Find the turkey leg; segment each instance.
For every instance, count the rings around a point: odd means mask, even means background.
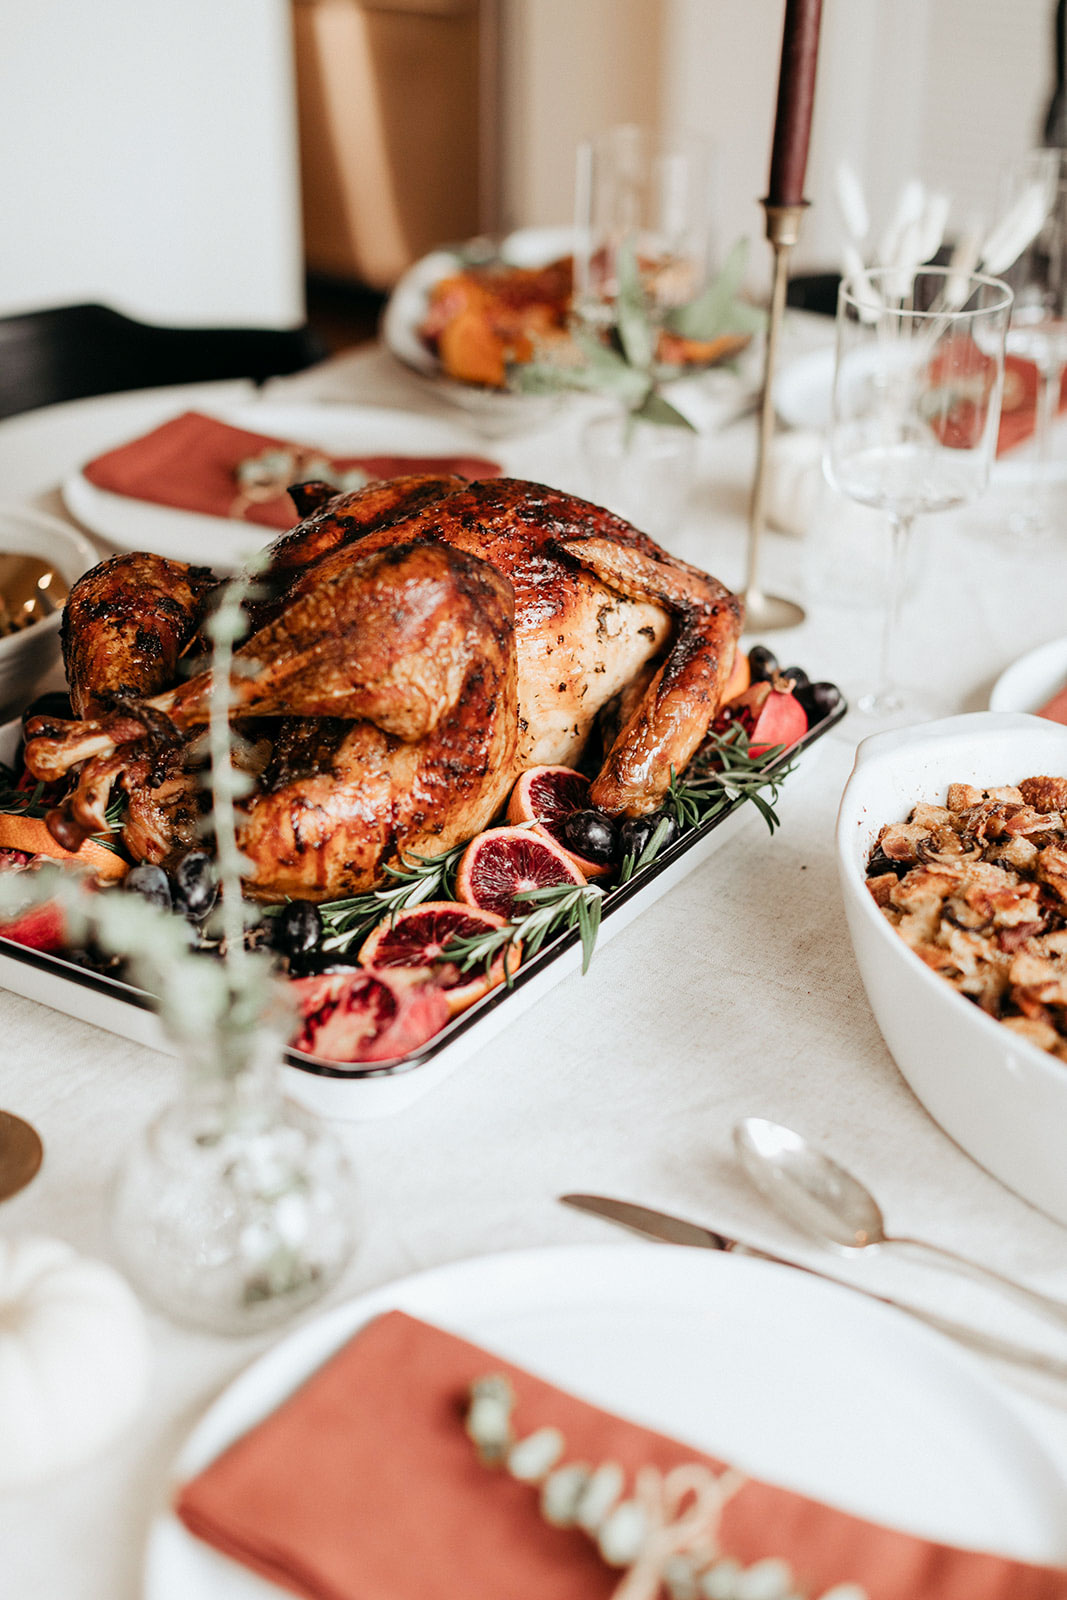
[[[591,804],[611,814],[637,816],[655,810],[670,786],[671,772],[682,773],[701,743],[718,708],[732,667],[743,611],[740,599],[708,576],[678,560],[609,538],[560,541],[560,548],[614,591],[628,598],[658,603],[676,619],[676,630],[670,651],[615,741],[591,790]]]

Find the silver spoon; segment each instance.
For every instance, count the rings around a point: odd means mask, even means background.
[[[1061,1324],[1067,1324],[1067,1305],[956,1253],[923,1240],[886,1234],[882,1212],[871,1193],[850,1173],[795,1132],[763,1118],[746,1117],[733,1130],[735,1150],[747,1176],[779,1215],[816,1239],[846,1251],[876,1248],[885,1245],[905,1246],[928,1254],[981,1281],[990,1282]]]

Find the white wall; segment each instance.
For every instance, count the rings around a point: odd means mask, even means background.
[[[147,320],[191,324],[292,325],[303,319],[303,284],[288,0],[5,0],[0,55],[0,314],[95,298]]]
[[[837,266],[841,235],[832,195],[833,166],[848,155],[862,177],[876,231],[887,223],[902,183],[914,176],[953,197],[950,226],[964,227],[975,213],[991,214],[999,174],[1006,163],[1038,141],[1053,78],[1053,0],[824,0],[815,109],[806,191],[812,204],[794,260],[798,267]],[[764,222],[756,201],[767,192],[784,0],[671,0],[664,67],[671,120],[704,130],[720,150],[720,202],[723,227],[729,237],[748,230],[762,239]],[[754,250],[752,260],[767,269],[768,256]]]
[[[573,221],[576,148],[582,140],[610,125],[627,122],[655,126],[661,117],[662,51],[669,0],[504,0],[501,7],[504,227],[561,224]]]
[[[848,154],[862,175],[875,223],[887,224],[898,190],[913,174],[953,195],[956,226],[992,206],[998,171],[1037,140],[1052,85],[1053,0],[824,0],[815,117],[806,188],[812,204],[794,260],[798,267],[837,266],[841,238],[830,186],[838,157]],[[723,247],[744,232],[763,240],[763,215],[757,201],[766,193],[785,0],[664,0],[657,14],[648,0],[605,6],[605,0],[510,0],[510,21],[523,47],[513,51],[507,76],[513,159],[509,186],[513,223],[567,221],[571,214],[574,131],[633,95],[634,74],[643,72],[650,105],[658,97],[664,124],[705,132],[717,150],[718,234]],[[756,246],[751,256],[755,284],[769,276],[769,252]],[[648,48],[648,30],[653,21],[662,31],[661,51]]]

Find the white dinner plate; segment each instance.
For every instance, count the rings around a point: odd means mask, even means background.
[[[777,376],[774,383],[775,408],[781,420],[790,427],[824,431],[830,424],[835,360],[835,351],[832,345],[811,351],[788,363]],[[1050,482],[1067,479],[1067,419],[1061,418],[1053,429],[1051,459],[1039,468],[1031,459],[1031,445],[1020,445],[1006,457],[997,459],[992,467],[991,480],[997,486],[1024,487],[1035,477]]]
[[[970,1358],[904,1315],[801,1272],[752,1259],[647,1244],[543,1249],[480,1258],[434,1270],[378,1289],[307,1323],[257,1361],[209,1409],[178,1456],[171,1481],[185,1482],[272,1410],[366,1322],[386,1310],[400,1309],[481,1345],[592,1402],[729,1460],[751,1474],[919,1535],[1049,1564],[1067,1560],[1067,1487],[1008,1399]],[[193,1538],[169,1511],[156,1519],[147,1553],[144,1600],[266,1600],[282,1591]]]
[[[995,711],[1036,712],[1067,685],[1067,636],[1039,646],[1012,663],[997,679],[990,694],[989,709]]]
[[[436,355],[425,344],[418,332],[428,310],[431,291],[437,282],[463,268],[470,246],[439,249],[415,262],[399,279],[386,305],[381,326],[383,340],[393,355],[412,371],[432,385],[434,392],[467,412],[483,429],[504,431],[545,418],[569,398],[565,395],[529,396],[461,382],[446,376]],[[496,251],[499,260],[520,267],[539,267],[574,251],[575,229],[568,227],[538,227],[517,230],[500,241]]]
[[[446,420],[377,407],[254,404],[211,408],[210,414],[231,425],[340,456],[386,454],[409,455],[493,455],[484,442]],[[146,550],[178,560],[230,570],[276,535],[278,530],[259,524],[180,510],[103,490],[91,483],[79,468],[63,480],[62,491],[66,507],[77,520],[121,550]],[[114,440],[115,447],[127,441],[130,434]]]

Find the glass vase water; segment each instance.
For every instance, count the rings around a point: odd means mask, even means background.
[[[353,1249],[356,1206],[353,1176],[340,1143],[312,1113],[282,1097],[280,1084],[282,1033],[261,1026],[238,1038],[217,1030],[184,1047],[184,1090],[149,1126],[124,1161],[114,1185],[111,1222],[114,1245],[125,1270],[144,1295],[174,1319],[221,1333],[252,1333],[287,1320],[329,1290],[347,1262]]]

